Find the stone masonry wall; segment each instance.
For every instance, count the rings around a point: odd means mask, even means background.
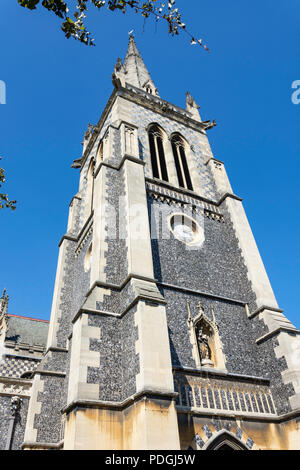
[[[12,444],[11,449],[14,450],[20,450],[24,439],[24,435],[28,408],[28,404],[29,400],[23,397],[22,400],[19,412],[16,418],[14,431]],[[11,396],[1,396],[0,399],[0,450],[4,450],[5,448],[7,436],[11,414],[10,412]]]

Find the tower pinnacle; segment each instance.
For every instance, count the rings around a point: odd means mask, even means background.
[[[2,295],[0,299],[0,315],[5,315],[7,312],[7,307],[9,298],[7,294],[6,293],[6,289],[4,289]]]
[[[133,34],[131,33],[129,37],[129,44],[126,56],[124,63],[124,67],[126,75],[126,82],[129,84],[155,95],[158,95],[158,92],[147,68],[146,67],[139,51],[137,48]]]

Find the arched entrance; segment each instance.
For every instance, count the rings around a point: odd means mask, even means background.
[[[227,431],[222,431],[216,436],[214,436],[206,443],[205,448],[207,450],[220,450],[224,451],[241,450],[249,450],[244,444],[231,433]]]

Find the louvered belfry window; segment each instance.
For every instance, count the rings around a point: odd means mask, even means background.
[[[154,125],[150,127],[148,134],[149,134],[149,140],[151,159],[153,177],[163,180],[168,182],[169,181],[164,151],[162,133],[157,125]]]
[[[185,152],[184,143],[179,135],[174,135],[171,140],[174,158],[177,174],[179,186],[186,189],[193,190],[193,188],[188,166]]]

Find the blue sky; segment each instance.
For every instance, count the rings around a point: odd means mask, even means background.
[[[9,313],[48,319],[50,314],[58,251],[57,245],[66,228],[69,201],[78,190],[78,173],[69,167],[73,160],[80,157],[82,136],[89,122],[97,123],[112,90],[111,75],[116,59],[125,55],[128,41],[128,31],[134,28],[137,45],[163,98],[182,107],[185,103],[185,92],[189,90],[200,106],[202,119],[216,119],[218,126],[208,133],[215,157],[224,161],[235,193],[243,198],[246,211],[279,304],[289,318],[300,328],[300,315],[298,305],[299,277],[299,217],[298,213],[299,163],[299,133],[300,105],[291,104],[292,82],[300,79],[299,54],[299,1],[280,2],[272,0],[241,2],[237,0],[205,2],[199,0],[177,1],[185,22],[198,37],[203,37],[211,50],[209,54],[199,47],[190,45],[187,37],[170,38],[163,23],[156,29],[152,22],[147,22],[143,33],[143,20],[133,13],[126,15],[104,11],[100,13],[90,10],[89,28],[94,32],[96,47],[89,48],[74,41],[65,39],[56,17],[40,9],[32,13],[19,7],[16,0],[1,0],[0,34],[1,54],[0,79],[7,85],[7,105],[0,105],[0,151],[7,176],[5,188],[11,198],[18,200],[17,211],[0,211],[1,250],[0,289],[6,287],[10,296]]]

